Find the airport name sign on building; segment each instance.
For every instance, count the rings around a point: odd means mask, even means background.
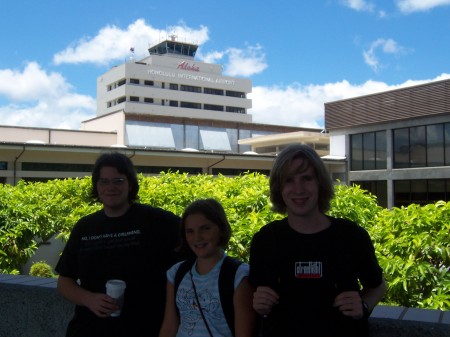
[[[220,83],[228,85],[233,85],[235,84],[235,80],[230,80],[221,78],[204,76],[179,73],[163,71],[162,70],[149,69],[148,74],[174,78],[180,78],[206,82],[215,83]]]
[[[198,72],[200,71],[200,69],[199,67],[195,65],[195,62],[192,66],[186,61],[184,61],[180,63],[177,68],[178,69],[193,71]]]

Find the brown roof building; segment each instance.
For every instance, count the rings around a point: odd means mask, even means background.
[[[387,207],[407,205],[412,203],[425,204],[441,200],[450,201],[450,80],[443,80],[419,85],[325,104],[325,128],[330,134],[330,156],[346,157],[346,178],[349,183],[357,183],[377,196],[380,204]]]

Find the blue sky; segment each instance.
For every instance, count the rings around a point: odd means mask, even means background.
[[[113,66],[122,63],[131,56],[130,47],[135,48],[134,58],[146,57],[148,47],[174,34],[181,40],[200,43],[197,60],[222,64],[225,75],[250,78],[253,82],[253,108],[249,110],[255,123],[261,123],[324,128],[324,103],[443,79],[450,78],[450,0],[295,0],[259,1],[247,0],[209,1],[141,0],[126,1],[80,0],[75,1],[49,0],[17,0],[3,2],[0,17],[0,116],[0,125],[7,125],[79,129],[82,121],[94,117],[96,113],[96,79]]]

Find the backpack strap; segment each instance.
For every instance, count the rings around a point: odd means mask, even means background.
[[[239,266],[242,262],[232,257],[226,256],[220,271],[219,278],[219,287],[220,299],[223,311],[228,325],[231,331],[233,336],[235,335],[234,306],[233,297],[234,299],[234,283],[236,272]]]
[[[177,291],[182,280],[186,274],[192,267],[197,259],[194,257],[190,257],[192,258],[187,259],[181,263],[175,275],[174,282],[174,298],[176,298]],[[178,315],[179,317],[179,310],[177,305],[175,303],[175,307]]]

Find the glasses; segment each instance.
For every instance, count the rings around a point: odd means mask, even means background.
[[[111,184],[114,186],[120,186],[124,184],[127,180],[126,178],[115,178],[111,179],[101,178],[98,180],[98,184],[102,186],[107,186]]]

